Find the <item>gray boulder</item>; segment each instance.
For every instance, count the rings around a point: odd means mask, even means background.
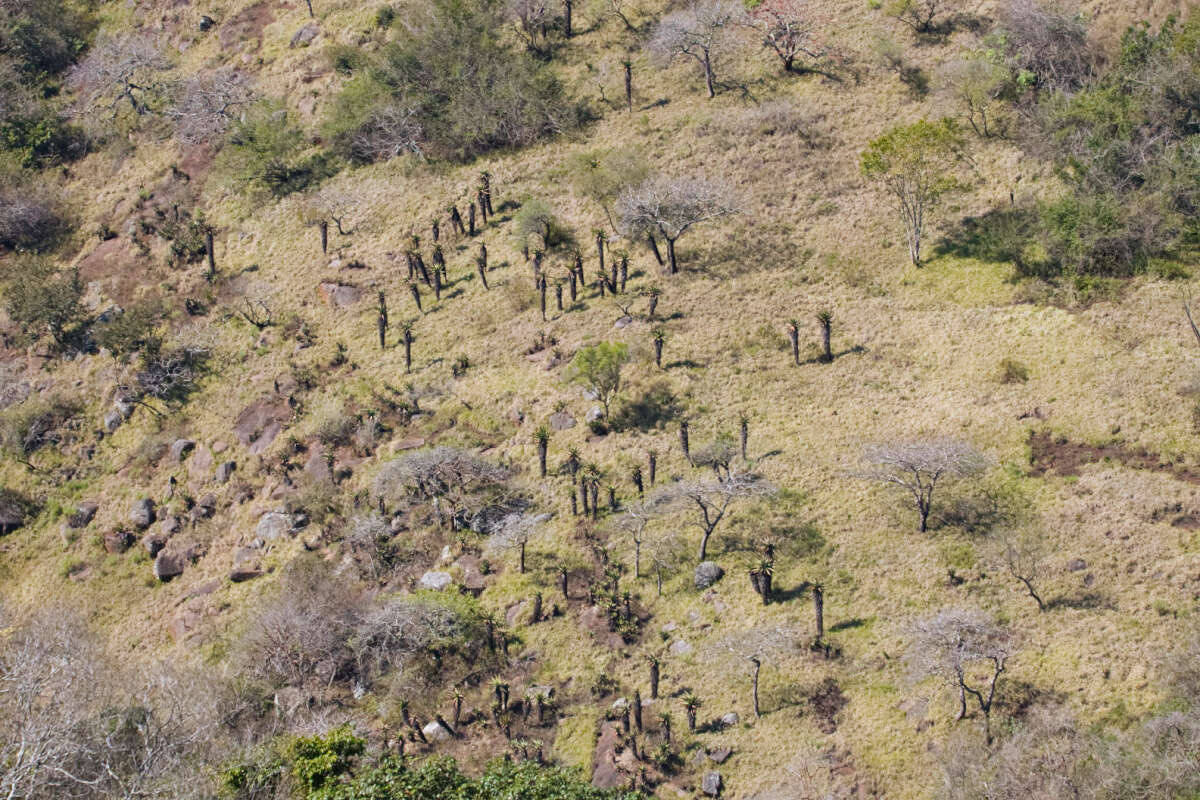
[[[715,771],[712,771],[705,774],[702,779],[701,786],[701,790],[706,796],[713,797],[719,797],[723,787],[723,780],[721,774]]]
[[[161,534],[148,534],[142,538],[143,547],[151,557],[156,557],[163,549],[167,542],[167,537]]]
[[[449,732],[437,722],[433,721],[426,724],[422,727],[422,732],[426,738],[431,742],[444,741],[450,738]]]
[[[183,573],[185,566],[185,559],[178,554],[170,553],[164,550],[156,556],[153,567],[154,576],[161,582],[169,581]]]
[[[144,498],[135,502],[130,512],[129,518],[131,523],[139,530],[146,530],[156,519],[156,511],[154,502],[148,498]]]
[[[294,529],[294,518],[289,514],[273,511],[262,514],[256,527],[256,536],[266,541],[274,541],[290,534]]]
[[[219,465],[216,470],[214,478],[218,484],[223,484],[228,482],[236,468],[236,462],[232,461],[226,461]]]
[[[435,571],[431,571],[423,574],[419,582],[420,588],[441,591],[445,589],[451,585],[453,581],[452,577],[448,572]]]
[[[560,411],[550,415],[548,419],[549,426],[552,430],[561,431],[573,428],[577,423],[574,417],[565,411]]]
[[[70,528],[79,529],[86,527],[91,523],[97,512],[99,507],[98,503],[89,501],[81,503],[77,508],[76,512],[69,517],[67,523]]]
[[[720,718],[720,722],[723,727],[731,727],[738,724],[740,720],[739,715],[735,712],[728,712]]]
[[[170,460],[175,463],[180,463],[189,455],[196,445],[195,441],[188,439],[178,439],[173,442],[169,449]]]
[[[725,573],[723,569],[717,563],[710,561],[706,561],[698,564],[694,571],[694,585],[697,590],[702,590],[708,588],[721,580]]]

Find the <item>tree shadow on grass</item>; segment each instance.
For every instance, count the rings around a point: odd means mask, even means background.
[[[991,210],[979,216],[961,218],[934,246],[936,256],[950,255],[960,258],[969,258],[992,263],[1012,263],[1020,266],[1026,244],[1034,238],[1037,226],[1036,214],[1033,209],[1018,207]]]
[[[1083,592],[1075,592],[1052,599],[1046,603],[1046,611],[1062,608],[1068,608],[1078,610],[1105,610],[1114,611],[1118,609],[1112,598],[1102,592],[1094,591],[1087,591]]]

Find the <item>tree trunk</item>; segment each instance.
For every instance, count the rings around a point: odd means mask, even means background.
[[[691,460],[689,442],[689,422],[685,420],[680,421],[679,435],[682,452],[685,458],[690,462]]]
[[[644,732],[643,731],[642,702],[640,692],[635,689],[632,708],[633,714],[633,722],[638,733]]]
[[[477,201],[480,211],[481,223],[486,227],[488,220],[488,213],[486,201],[483,190],[481,188],[477,193]]]
[[[648,302],[648,319],[654,319],[656,312],[659,296],[658,294],[650,294]]]
[[[417,308],[420,313],[423,313],[422,302],[418,286],[414,283],[410,285],[410,292]]]
[[[651,451],[648,455],[649,477],[649,482],[652,487],[656,481],[656,466],[657,458],[655,452]]]
[[[655,360],[656,366],[661,369],[662,365],[661,361],[664,342],[662,339],[654,339]]]
[[[820,584],[813,586],[813,597],[815,618],[816,630],[816,638],[818,641],[823,639],[824,635],[823,598],[823,588]]]
[[[696,729],[696,723],[697,713],[695,708],[690,707],[686,709],[689,731],[689,732],[694,733]]]
[[[740,451],[743,461],[747,461],[748,429],[748,421],[744,419],[740,421]]]
[[[441,273],[439,269],[435,268],[432,274],[433,287],[436,301],[440,301],[440,297],[442,288]]]
[[[547,475],[547,464],[548,442],[543,439],[538,441],[540,476],[544,479]]]
[[[381,312],[377,317],[377,328],[379,344],[381,350],[386,349],[386,331],[387,323],[384,315]]]
[[[799,329],[795,326],[791,326],[788,331],[792,349],[794,363],[795,367],[800,365],[799,352],[799,346],[798,342],[799,336]]]
[[[439,242],[440,234],[440,225],[439,220],[435,218],[432,222],[432,239],[435,244]]]
[[[213,234],[210,230],[205,233],[205,250],[208,266],[208,275],[207,277],[210,282],[214,279],[216,274],[214,248]]]
[[[577,298],[577,276],[573,270],[569,272],[569,287],[571,303],[575,305]]]
[[[543,616],[543,599],[540,592],[535,595],[533,604],[532,619],[534,623],[540,622]]]
[[[313,9],[312,2],[311,0],[306,0],[307,8],[311,18],[315,16]]]
[[[556,303],[557,311],[561,313],[564,309],[563,300],[563,289],[562,284],[558,282],[555,289]]]
[[[761,666],[761,662],[757,659],[751,659],[754,666],[753,673],[753,708],[756,718],[761,717],[759,699],[759,678]]]
[[[632,481],[635,487],[638,492],[639,496],[644,494],[644,488],[643,475],[640,466],[635,466],[631,474]]]
[[[822,337],[823,359],[827,364],[833,362],[833,354],[831,348],[831,323],[826,322],[822,322]]]
[[[474,203],[472,202],[469,206],[467,228],[468,235],[472,237],[475,236],[476,230],[476,212]]]
[[[705,51],[703,60],[703,64],[705,72],[705,79],[708,98],[711,99],[715,97],[714,78],[711,62],[711,57],[709,52]]]
[[[598,482],[592,482],[590,488],[591,512],[593,521],[598,518],[599,492],[599,486]]]
[[[626,286],[628,278],[628,257],[622,256],[620,267],[620,292],[623,294],[626,290]]]
[[[578,499],[573,485],[569,491],[571,510],[572,516],[578,516]]]
[[[712,529],[707,529],[703,531],[698,554],[698,562],[705,562],[707,555],[707,546],[712,533]]]
[[[410,373],[412,364],[411,346],[412,344],[412,334],[410,330],[405,330],[404,333],[405,369],[406,373]]]
[[[547,317],[547,282],[544,276],[539,278],[540,302],[540,310],[543,321],[546,321]]]
[[[569,574],[565,568],[560,567],[558,579],[559,589],[563,597],[564,601],[569,600]],[[571,497],[574,497],[573,492]]]
[[[519,574],[525,574],[525,564],[526,542],[522,541],[519,547]]]
[[[572,25],[573,0],[563,0],[564,8],[564,32],[565,38],[569,39],[573,36]]]
[[[675,243],[675,239],[671,238],[667,238],[668,261],[669,263],[668,272],[672,275],[676,274],[678,270],[677,263]]]
[[[318,224],[321,250],[323,254],[327,254],[328,236],[328,222],[325,220],[321,220]]]
[[[927,532],[928,526],[928,519],[931,508],[931,502],[923,499],[918,501],[919,521],[919,532],[923,533]]]
[[[630,61],[625,61],[624,66],[625,94],[626,96],[627,112],[632,114],[632,75],[631,68],[632,66]]]
[[[647,240],[650,248],[659,266],[664,266],[664,260],[655,237],[652,233],[647,233]]]

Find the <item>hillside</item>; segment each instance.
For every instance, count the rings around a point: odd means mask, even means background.
[[[617,0],[575,4],[568,38],[560,3],[454,0],[386,6],[333,0],[99,3],[86,7],[27,0],[4,10],[5,160],[0,182],[0,445],[0,610],[6,616],[0,680],[44,673],[50,683],[0,695],[0,786],[10,797],[420,797],[433,789],[366,789],[365,771],[399,751],[411,766],[448,754],[472,777],[498,756],[558,765],[598,787],[668,797],[1192,797],[1200,788],[1196,605],[1200,597],[1200,340],[1183,309],[1196,288],[1195,151],[1200,39],[1184,4],[1097,2],[1053,17],[1061,59],[1024,30],[1038,3],[829,0],[723,4],[731,20],[712,38],[713,98],[696,57],[655,57],[668,25],[723,5]],[[917,260],[889,186],[922,147],[937,162]],[[658,210],[685,195],[676,274],[660,264],[671,228],[634,224],[654,191]],[[71,26],[61,65],[21,62],[22,32]],[[768,46],[773,9],[809,34],[791,72]],[[334,749],[344,723],[359,737],[306,784],[303,743]],[[926,531],[905,482],[937,474]],[[950,125],[886,152],[888,134],[947,119]],[[35,741],[64,775],[29,765],[14,742]],[[718,564],[724,576],[699,589],[703,561]],[[909,24],[923,7],[942,12],[922,31]],[[612,402],[593,389],[618,371]],[[457,232],[451,206],[477,229]]]

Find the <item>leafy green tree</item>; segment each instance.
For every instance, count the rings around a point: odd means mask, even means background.
[[[46,260],[31,258],[22,262],[14,271],[13,279],[3,292],[9,317],[19,325],[28,338],[35,339],[48,333],[59,348],[65,348],[79,332],[85,315],[82,300],[84,287],[77,270],[67,271],[59,270]]]
[[[623,343],[602,342],[596,345],[581,348],[575,356],[568,371],[568,380],[581,384],[594,393],[603,406],[605,418],[609,416],[610,404],[620,390],[622,378],[621,374],[623,366],[630,360],[628,346]]]
[[[905,230],[912,265],[920,266],[922,241],[927,225],[927,217],[946,193],[961,189],[962,185],[954,174],[963,146],[963,140],[954,121],[947,119],[936,122],[922,120],[911,125],[897,126],[872,142],[860,157],[863,175],[883,186],[896,200]]]

